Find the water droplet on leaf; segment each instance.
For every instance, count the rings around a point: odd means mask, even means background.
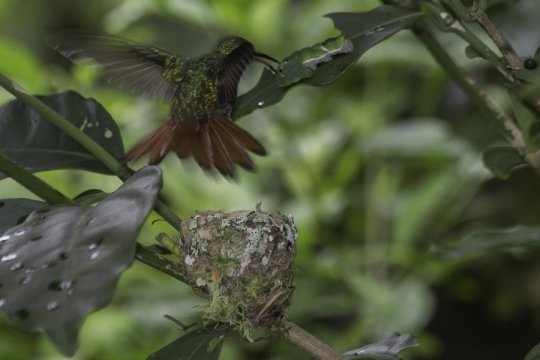
[[[97,249],[103,242],[103,238],[101,238],[96,241],[96,242],[90,244],[88,248],[88,251],[93,251]]]
[[[15,259],[18,256],[17,253],[12,253],[5,255],[0,258],[0,262],[3,262]]]
[[[26,285],[27,284],[31,281],[31,277],[30,276],[26,276],[22,278],[19,283],[22,285]]]
[[[46,305],[46,309],[49,311],[51,311],[57,309],[59,307],[59,303],[57,301],[53,301],[51,302]]]
[[[14,264],[8,269],[11,271],[15,271],[20,270],[23,266],[24,265],[20,262],[18,262]]]
[[[89,260],[92,261],[98,258],[100,254],[100,252],[99,251],[95,251],[90,254]]]
[[[18,229],[20,230],[15,231],[13,235],[15,236],[19,236],[23,235],[26,231],[22,229]]]
[[[108,139],[112,138],[113,134],[111,130],[110,129],[106,129],[104,135],[105,138]]]
[[[264,101],[261,101],[257,102],[257,107],[261,107],[264,106],[265,102],[264,104]]]

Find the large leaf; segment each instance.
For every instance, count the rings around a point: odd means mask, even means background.
[[[282,87],[278,86],[275,75],[265,69],[256,86],[251,90],[239,97],[236,102],[233,117],[238,118],[258,109],[272,105],[280,101],[288,90],[297,85],[302,84],[313,86],[325,86],[334,82],[352,65],[357,62],[361,55],[378,43],[398,32],[411,26],[419,19],[422,13],[410,11],[387,5],[383,5],[373,10],[362,13],[334,13],[326,15],[332,20],[336,28],[352,42],[354,46],[352,52],[334,57],[329,61],[318,65],[314,71],[312,77],[303,80],[289,87]]]
[[[47,203],[40,201],[25,199],[0,199],[0,233],[2,233],[13,227],[22,223],[31,212],[40,208],[47,206]]]
[[[0,107],[0,151],[6,156],[33,172],[45,170],[60,169],[80,169],[104,173],[111,173],[106,167],[85,149],[53,125],[37,112],[19,100],[13,100]],[[93,99],[86,99],[72,90],[58,95],[37,97],[72,123],[97,142],[110,153],[117,158],[121,158],[124,154],[122,139],[117,125],[105,109]],[[6,177],[0,171],[0,178]]]
[[[485,229],[475,231],[469,234],[458,244],[450,248],[446,248],[440,251],[448,258],[456,258],[471,257],[485,254],[491,251],[523,247],[540,247],[540,227],[536,226],[517,226],[512,228],[500,229]]]
[[[161,184],[161,173],[158,167],[146,167],[139,171],[120,188],[94,207],[73,205],[42,208],[34,212],[20,225],[10,229],[0,236],[0,310],[4,311],[15,325],[26,331],[44,330],[51,340],[64,354],[71,355],[76,351],[79,329],[85,316],[91,312],[107,304],[111,299],[121,272],[132,263],[135,253],[137,235],[142,224],[153,205]]]
[[[419,344],[415,337],[409,334],[400,335],[398,334],[393,334],[376,343],[366,345],[357,349],[352,350],[343,354],[345,359],[382,360],[400,360],[399,353],[408,348],[418,346]]]
[[[146,360],[218,360],[223,342],[223,331],[211,331],[204,328],[199,328],[175,340],[156,352],[152,353]]]

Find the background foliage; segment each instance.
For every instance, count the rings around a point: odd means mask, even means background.
[[[181,217],[205,209],[251,209],[260,200],[264,209],[293,214],[298,227],[297,290],[288,316],[342,352],[385,336],[394,331],[417,334],[422,346],[406,354],[412,359],[520,359],[538,342],[540,326],[539,252],[520,248],[466,258],[441,256],[447,244],[466,237],[481,241],[487,230],[505,229],[517,226],[537,226],[540,201],[537,176],[528,168],[518,169],[505,181],[493,178],[481,163],[481,152],[491,143],[502,139],[491,121],[479,114],[412,35],[405,31],[372,49],[341,80],[326,88],[299,87],[290,91],[281,103],[243,117],[239,123],[267,145],[271,156],[256,159],[260,170],[255,174],[242,173],[240,184],[209,178],[195,166],[170,157],[164,161],[164,192]],[[26,1],[6,0],[0,1],[0,71],[38,95],[73,89],[102,103],[120,125],[127,147],[166,118],[168,106],[117,90],[100,81],[98,70],[73,66],[45,46],[43,38],[50,31],[61,28],[83,27],[157,44],[184,54],[195,55],[207,50],[216,39],[226,34],[240,34],[254,43],[259,50],[278,58],[337,34],[325,13],[341,11],[364,11],[379,5],[378,1],[302,1],[270,0],[248,1],[102,0],[89,2],[77,0]],[[196,317],[200,300],[184,285],[137,263],[122,277],[112,305],[90,316],[81,332],[81,347],[74,359],[141,359],[179,336],[179,330],[161,316],[167,313],[186,322]],[[500,1],[490,12],[523,57],[532,55],[540,42],[537,22],[540,6],[534,1]],[[27,336],[0,319],[0,357],[14,359],[55,359],[61,357],[42,335]],[[276,340],[251,343],[226,341],[221,359],[306,358],[303,352]],[[58,171],[38,174],[72,197],[89,187],[112,191],[121,184],[115,177],[79,172]],[[466,59],[463,43],[447,33],[441,40],[471,73],[486,82],[501,81],[482,61]],[[36,198],[9,179],[1,181],[0,196]],[[163,226],[149,218],[140,239],[149,245]],[[254,85],[262,68],[254,65],[240,87],[241,93]],[[500,88],[489,86],[490,94],[510,109],[510,101]],[[12,98],[0,89],[0,104]],[[515,230],[526,237],[522,227]]]

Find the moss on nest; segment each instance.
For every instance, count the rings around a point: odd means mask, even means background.
[[[271,327],[281,320],[294,290],[293,282],[294,260],[296,253],[296,229],[292,219],[279,213],[267,213],[259,211],[213,212],[201,212],[182,222],[182,237],[175,252],[180,256],[182,271],[188,280],[196,289],[196,293],[209,299],[209,304],[205,307],[203,317],[207,321],[215,321],[230,324],[248,340],[252,340],[255,329],[259,327]]]

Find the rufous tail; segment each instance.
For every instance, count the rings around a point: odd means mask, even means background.
[[[235,164],[251,171],[255,170],[255,165],[246,150],[258,155],[263,156],[267,154],[265,148],[250,134],[239,127],[229,119],[223,116],[216,116],[208,121],[189,124],[169,121],[160,127],[129,150],[124,157],[124,162],[135,160],[145,155],[149,155],[149,165],[158,164],[170,151],[174,151],[180,159],[193,157],[200,167],[206,170],[215,169],[225,176],[234,178],[236,174]]]

